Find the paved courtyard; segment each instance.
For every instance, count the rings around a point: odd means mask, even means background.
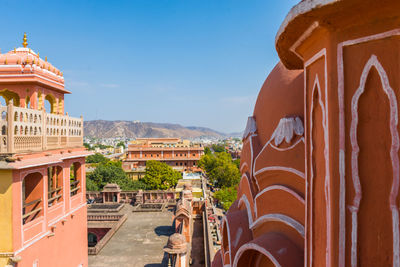
[[[103,248],[98,255],[93,256],[89,256],[89,267],[107,267],[111,266],[120,267],[157,267],[166,266],[166,258],[162,249],[166,245],[169,235],[173,234],[172,221],[173,213],[169,212],[131,212],[130,206],[126,207],[128,216],[127,220]]]

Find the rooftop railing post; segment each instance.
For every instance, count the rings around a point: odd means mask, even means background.
[[[80,124],[81,128],[80,134],[81,133],[80,135],[81,139],[81,144],[79,145],[83,146],[83,141],[84,131],[83,133],[84,129],[83,126],[84,120],[83,122],[83,117],[81,114],[80,118],[81,120],[81,126]]]
[[[62,147],[61,138],[61,132],[62,128],[60,127],[61,125],[61,119],[62,121],[61,117],[60,120],[56,119],[54,120],[59,122],[57,124],[56,122],[57,130],[55,131],[58,131],[57,138],[57,148],[61,148]],[[58,112],[57,115],[60,115]]]
[[[68,112],[67,111],[65,117],[66,115],[66,146],[69,147],[70,147],[70,140],[69,136],[70,126],[71,126],[70,124]]]
[[[43,108],[42,111],[42,143],[42,150],[46,150],[47,148],[47,120],[45,108]]]
[[[12,101],[10,101],[7,107],[7,149],[8,153],[14,153],[14,129],[13,124],[14,126],[13,119],[13,105]]]

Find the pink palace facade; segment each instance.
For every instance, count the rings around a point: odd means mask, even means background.
[[[237,200],[233,203],[222,222],[222,247],[213,260],[213,267],[237,267],[352,266],[400,266],[400,223],[399,208],[400,204],[399,121],[400,86],[400,2],[393,0],[303,0],[293,7],[282,23],[274,41],[280,60],[264,82],[244,133],[240,169],[242,176],[238,189]]]
[[[0,105],[0,266],[34,267],[45,266],[88,267],[87,244],[87,233],[85,187],[85,157],[89,154],[83,147],[83,119],[70,117],[64,110],[64,95],[70,93],[64,87],[64,79],[62,73],[56,68],[28,47],[26,35],[24,35],[23,46],[0,55],[0,94],[6,105]],[[45,111],[45,102],[48,102],[49,108]]]

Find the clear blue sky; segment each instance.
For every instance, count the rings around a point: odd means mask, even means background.
[[[284,18],[292,6],[298,2],[293,0],[182,0],[86,1],[3,1],[1,5],[0,28],[1,39],[0,48],[3,53],[21,45],[23,32],[27,32],[29,47],[44,56],[64,73],[67,89],[73,92],[66,97],[65,107],[71,116],[83,115],[85,120],[101,119],[110,120],[133,120],[177,123],[187,126],[205,126],[224,132],[243,131],[248,116],[251,115],[258,92],[268,73],[278,61],[274,45],[275,34]]]

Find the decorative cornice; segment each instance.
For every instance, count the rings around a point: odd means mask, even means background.
[[[249,116],[247,122],[245,130],[243,135],[243,139],[245,139],[250,135],[255,133],[257,129],[257,127],[255,119],[253,116]]]
[[[274,142],[275,146],[279,146],[282,142],[284,139],[286,143],[290,143],[294,135],[302,136],[304,134],[304,130],[303,123],[300,118],[296,116],[297,117],[286,117],[281,119],[271,138]]]

